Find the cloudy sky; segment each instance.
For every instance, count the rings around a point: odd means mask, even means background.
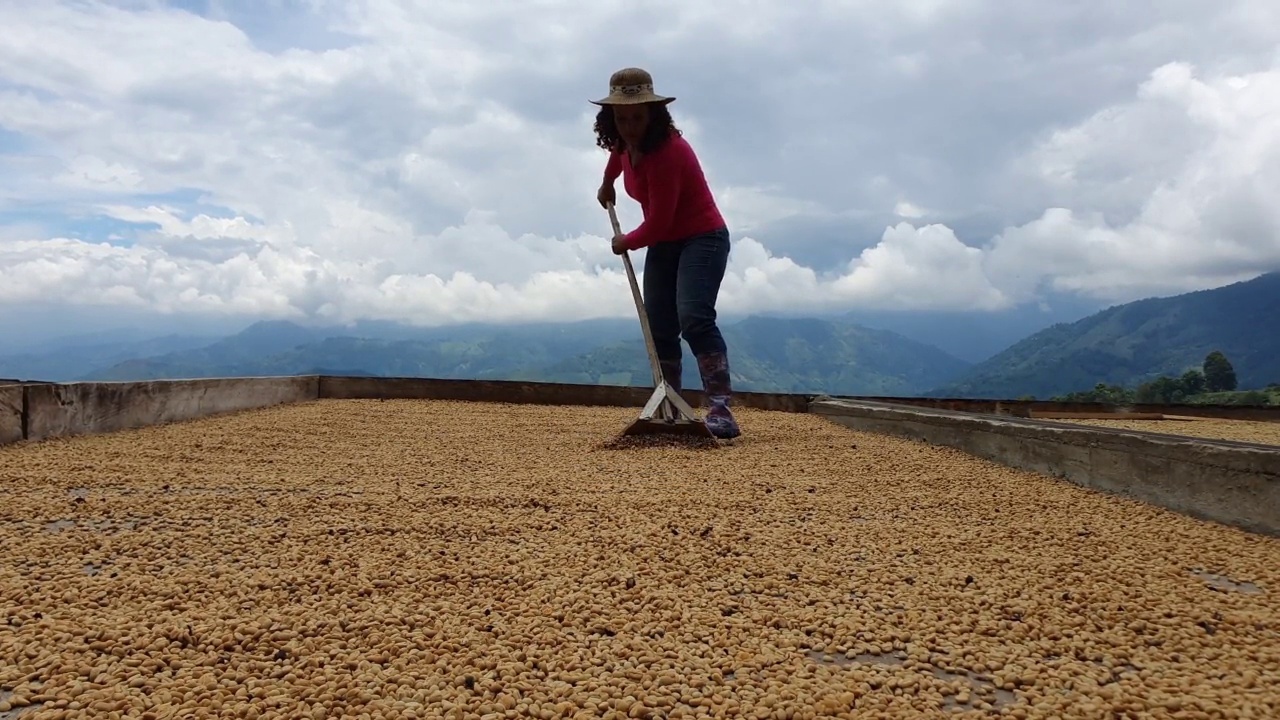
[[[996,310],[1072,293],[1101,304],[1222,285],[1280,266],[1280,3],[1270,0],[1020,3],[971,0],[564,1],[338,0],[2,0],[0,41],[0,312],[9,315],[163,312],[208,317],[377,318],[429,323],[468,320],[570,319],[634,313],[620,261],[608,252],[609,220],[593,199],[606,158],[594,145],[590,99],[604,95],[610,73],[623,66],[647,67],[701,158],[735,238],[720,305],[725,312],[821,312],[875,308]],[[639,221],[639,207],[627,199],[619,211],[625,229]]]

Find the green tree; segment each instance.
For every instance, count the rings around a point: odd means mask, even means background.
[[[1066,402],[1091,402],[1118,405],[1128,404],[1133,401],[1132,393],[1120,385],[1109,385],[1099,382],[1093,389],[1086,391],[1079,391],[1051,397],[1051,401]]]
[[[1178,403],[1183,399],[1184,391],[1182,383],[1178,380],[1166,376],[1162,376],[1153,381],[1140,385],[1135,392],[1136,401],[1142,403],[1162,403],[1167,404]]]
[[[1203,372],[1206,382],[1206,389],[1211,392],[1234,391],[1237,386],[1237,379],[1233,366],[1221,351],[1216,350],[1209,353],[1206,357],[1203,364]]]
[[[1206,379],[1204,374],[1198,369],[1191,369],[1184,373],[1179,380],[1184,396],[1192,396],[1200,394],[1204,392],[1206,387]]]

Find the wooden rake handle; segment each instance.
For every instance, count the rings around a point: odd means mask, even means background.
[[[622,257],[627,273],[634,301],[639,318],[646,347],[653,373],[655,388],[664,381],[660,363],[656,352],[646,311],[630,257],[629,252],[623,252]],[[607,203],[607,208],[615,237],[622,233],[613,203]]]

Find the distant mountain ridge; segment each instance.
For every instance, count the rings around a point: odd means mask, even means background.
[[[120,362],[85,375],[86,380],[121,380],[305,374],[320,366],[336,373],[462,379],[501,379],[632,385],[647,385],[653,381],[637,323],[617,326],[595,323],[431,331],[427,339],[402,340],[333,335],[331,330],[305,328],[288,322],[272,321],[254,324],[242,332],[201,347]],[[737,388],[745,390],[853,394],[914,393],[950,378],[970,365],[934,347],[889,332],[836,321],[813,319],[799,320],[753,317],[721,327],[732,349],[731,366]],[[690,387],[701,387],[696,365],[686,347],[685,382]]]
[[[1133,387],[1163,375],[1175,377],[1200,366],[1209,351],[1223,351],[1233,366],[1242,391],[1280,382],[1280,339],[1273,329],[1280,314],[1280,272],[1232,285],[1169,297],[1145,299],[1105,309],[1076,321],[1046,326],[976,364],[918,339],[943,320],[942,314],[904,314],[915,340],[902,333],[851,321],[850,317],[798,318],[755,316],[721,323],[730,348],[735,387],[744,390],[852,395],[948,396],[984,398],[1049,397],[1093,389],[1098,383]],[[635,319],[608,319],[579,322],[499,325],[480,323],[428,328],[378,321],[342,326],[310,327],[286,321],[259,321],[232,335],[217,338],[177,335],[94,344],[84,336],[59,343],[56,350],[0,357],[0,376],[29,380],[131,380],[192,377],[327,374],[492,379],[646,385],[652,380]],[[974,326],[972,317],[959,312],[949,343],[953,345]],[[685,348],[684,383],[700,388],[696,366]],[[1010,329],[987,331],[985,343]],[[1030,323],[1035,313],[1022,313],[1020,321]]]
[[[217,337],[194,335],[168,335],[154,338],[94,341],[87,337],[78,344],[62,346],[42,351],[0,356],[0,377],[40,380],[67,380],[81,377],[92,368],[128,362],[140,357],[150,357],[199,348],[218,341]]]
[[[1028,337],[924,394],[934,397],[1010,398],[1029,395],[1041,398],[1090,389],[1099,383],[1134,386],[1162,375],[1179,376],[1186,370],[1199,367],[1208,353],[1220,349],[1235,367],[1241,389],[1261,388],[1280,380],[1280,337],[1274,329],[1280,324],[1280,273],[1271,272],[1250,280],[1222,287],[1161,298],[1150,298],[1112,307],[1075,322],[1054,325]]]
[[[891,332],[830,320],[750,317],[740,322],[726,325],[721,329],[731,350],[730,365],[736,389],[769,392],[820,393],[848,395],[885,394],[911,394],[953,376],[971,365],[934,347],[918,343]],[[602,347],[532,372],[519,373],[519,379],[598,384],[650,384],[652,374],[640,339]],[[686,387],[702,387],[695,361],[685,346],[682,378]]]
[[[455,378],[483,378],[508,373],[531,362],[553,362],[565,356],[586,352],[602,343],[639,334],[639,329],[615,324],[594,322],[522,326],[463,326],[419,329],[384,325],[377,330],[380,337],[345,334],[359,328],[310,328],[287,321],[263,321],[206,346],[127,361],[86,373],[85,380],[122,380],[239,375],[248,376],[304,374],[319,366],[347,374],[357,368],[371,375],[425,376]]]

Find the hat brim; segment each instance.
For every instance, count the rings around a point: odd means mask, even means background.
[[[668,97],[649,94],[650,95],[622,96],[613,95],[599,100],[589,100],[590,103],[600,106],[620,105],[657,104],[669,104],[677,99],[674,97]]]

